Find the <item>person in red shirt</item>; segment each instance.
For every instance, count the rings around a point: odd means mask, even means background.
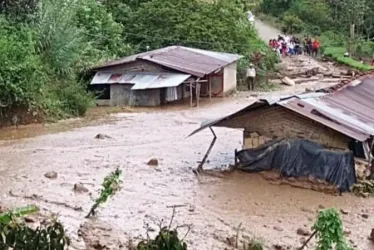
[[[315,56],[315,58],[318,54],[320,46],[320,42],[316,39],[315,39],[312,44],[312,50],[313,54],[312,52],[313,56]]]

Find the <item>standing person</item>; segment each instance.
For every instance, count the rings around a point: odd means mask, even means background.
[[[253,90],[254,88],[256,73],[256,71],[253,64],[251,63],[250,62],[249,67],[246,72],[246,78],[248,86],[248,90]]]
[[[300,42],[298,38],[296,38],[295,41],[295,47],[294,51],[295,49],[295,54],[298,55],[302,54],[301,53]]]
[[[287,44],[284,40],[281,44],[281,52],[283,56],[286,56],[287,54]]]
[[[310,38],[308,38],[307,43],[308,51],[308,55],[310,55],[311,56],[313,51],[312,50],[312,39]]]
[[[312,46],[313,52],[313,56],[315,57],[317,56],[319,51],[320,43],[316,38],[313,42]]]

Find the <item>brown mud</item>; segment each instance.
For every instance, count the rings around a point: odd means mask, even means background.
[[[58,213],[73,241],[73,249],[87,249],[99,239],[99,245],[106,245],[108,249],[120,249],[130,239],[137,241],[146,236],[145,223],[148,223],[154,234],[161,220],[168,222],[173,211],[168,206],[179,205],[173,225],[192,224],[192,228],[187,238],[189,249],[226,249],[227,238],[236,234],[236,227],[242,222],[241,233],[262,238],[268,248],[275,244],[296,247],[300,245],[301,236],[297,235],[297,229],[311,227],[320,207],[336,207],[349,213],[342,216],[345,229],[358,249],[372,249],[372,244],[367,238],[374,223],[374,200],[356,197],[350,194],[335,196],[309,190],[294,188],[287,185],[272,185],[259,175],[235,172],[223,175],[219,178],[201,174],[199,183],[192,171],[202,158],[212,139],[209,129],[186,139],[188,134],[199,126],[202,120],[221,116],[248,105],[253,99],[230,99],[202,103],[201,108],[173,107],[169,110],[162,109],[106,115],[101,119],[66,121],[50,126],[57,126],[51,131],[43,129],[51,125],[38,128],[33,125],[19,129],[0,130],[0,138],[36,137],[2,141],[0,147],[2,158],[0,165],[0,184],[1,206],[9,207],[35,203],[41,207],[43,213]],[[242,134],[240,130],[216,128],[218,138],[205,167],[209,169],[219,169],[233,163],[235,149],[241,149]],[[114,170],[118,165],[123,171],[123,188],[98,211],[98,223],[84,219],[105,175]],[[75,192],[73,186],[81,182],[89,192]],[[58,175],[56,179],[48,179],[43,175],[54,170]],[[158,166],[146,165],[151,158],[158,159]],[[94,139],[98,133],[108,135],[111,139]],[[361,214],[370,215],[366,219]]]

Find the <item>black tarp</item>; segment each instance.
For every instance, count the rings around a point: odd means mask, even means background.
[[[238,168],[243,171],[252,172],[263,171],[275,169],[284,177],[303,177],[312,176],[318,179],[326,181],[336,186],[342,192],[348,191],[350,186],[356,182],[354,163],[354,157],[352,152],[342,152],[332,151],[324,148],[319,144],[306,140],[294,139],[288,140],[277,140],[269,142],[258,148],[254,149],[248,149],[237,152],[239,163]]]

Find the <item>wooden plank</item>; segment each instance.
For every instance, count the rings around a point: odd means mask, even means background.
[[[193,103],[193,99],[192,86],[192,82],[189,83],[190,91],[190,107],[192,107]]]
[[[209,98],[211,102],[212,94],[212,89],[210,77],[209,78]]]

